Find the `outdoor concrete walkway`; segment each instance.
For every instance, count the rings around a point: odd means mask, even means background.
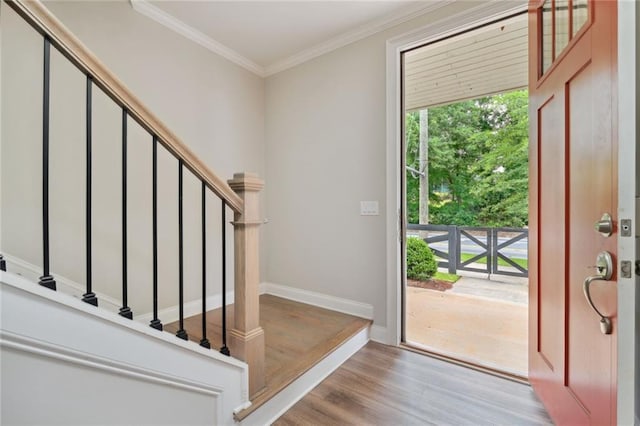
[[[408,342],[432,351],[466,361],[525,377],[527,376],[528,360],[527,348],[528,330],[527,286],[526,279],[519,279],[496,277],[501,281],[483,279],[476,277],[462,277],[450,290],[441,291],[411,287],[407,287],[406,326],[406,337]]]
[[[464,294],[474,296],[478,296],[492,299],[512,302],[526,305],[528,302],[528,279],[520,277],[498,276],[495,275],[488,279],[486,274],[464,272],[466,275],[461,277],[448,292],[455,294]]]

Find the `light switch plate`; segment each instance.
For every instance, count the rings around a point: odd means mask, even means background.
[[[363,216],[375,216],[379,215],[379,205],[378,201],[361,201],[360,204],[360,214]]]

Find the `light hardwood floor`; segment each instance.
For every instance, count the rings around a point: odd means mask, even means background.
[[[251,407],[239,413],[236,418],[242,420],[268,400],[355,334],[371,324],[369,320],[269,295],[260,295],[260,321],[265,333],[265,389],[253,399]],[[207,333],[213,347],[219,348],[221,343],[221,308],[207,313]],[[185,319],[185,328],[191,340],[200,342],[201,336],[201,314]],[[227,307],[227,325],[233,324],[233,304]],[[165,331],[174,332],[178,331],[178,323],[172,323],[165,326]],[[233,356],[233,348],[230,348]]]
[[[552,424],[551,420],[529,386],[456,365],[398,348],[370,342],[275,422],[275,426],[304,425],[424,425],[430,424],[445,425],[532,425]]]

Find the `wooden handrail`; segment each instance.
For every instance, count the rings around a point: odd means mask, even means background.
[[[130,91],[111,71],[38,0],[6,0],[8,4],[34,28],[44,36],[49,38],[53,45],[82,71],[93,78],[93,82],[97,85],[120,106],[128,110],[128,114],[150,133],[156,135],[158,139],[166,149],[179,159],[218,196],[226,201],[227,205],[237,213],[243,213],[243,200],[236,194],[226,182],[214,173]]]

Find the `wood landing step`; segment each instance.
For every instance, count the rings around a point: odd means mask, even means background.
[[[372,325],[369,320],[266,294],[260,296],[260,321],[265,333],[265,375],[266,387],[251,401],[252,405],[236,414],[236,419],[241,421],[255,411],[353,337]],[[213,347],[220,348],[221,336],[221,308],[207,312],[207,333]],[[184,320],[184,326],[190,340],[199,342],[201,338],[201,329],[202,315],[197,315]],[[233,305],[228,305],[227,310],[227,325],[233,324]],[[165,325],[165,330],[175,333],[178,329],[178,322]]]

